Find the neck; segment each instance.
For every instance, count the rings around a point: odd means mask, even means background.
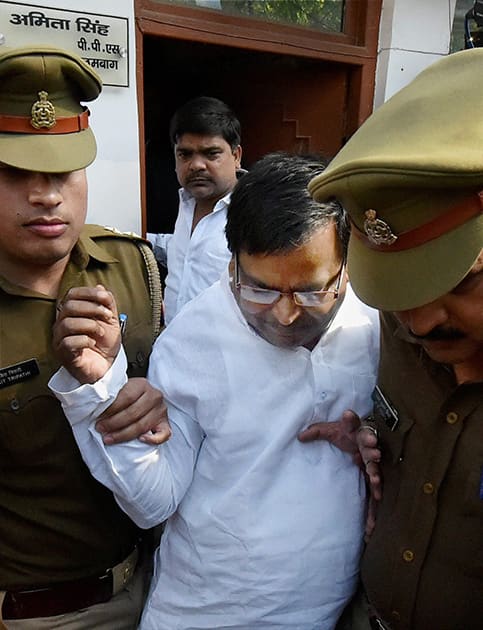
[[[317,336],[316,338],[304,344],[302,345],[311,352],[315,347],[320,339],[321,336]]]
[[[2,270],[2,274],[10,283],[24,288],[53,298],[57,297],[62,277],[68,262],[68,257],[49,265],[29,265],[21,266],[5,264],[4,260],[1,266]]]
[[[214,207],[218,200],[208,200],[204,201],[198,201],[195,206],[193,217],[192,226],[192,233],[200,220],[212,212]]]

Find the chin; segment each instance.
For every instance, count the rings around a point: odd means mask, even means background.
[[[292,349],[300,347],[305,345],[305,339],[291,336],[266,335],[262,334],[265,340],[275,346],[282,348],[288,349]]]
[[[49,247],[43,247],[33,251],[29,252],[28,259],[31,264],[46,265],[46,266],[53,265],[69,256],[73,248],[74,244],[65,241],[63,242],[51,243]]]
[[[192,196],[196,199],[204,199],[213,196],[213,192],[212,189],[204,185],[200,186],[197,186],[188,188],[188,189]]]
[[[473,347],[473,344],[464,339],[460,340],[447,342],[435,342],[423,344],[424,350],[433,361],[449,365],[455,365],[466,362],[471,360],[478,351],[478,348]]]

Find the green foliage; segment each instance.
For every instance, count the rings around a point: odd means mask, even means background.
[[[221,5],[224,12],[234,15],[240,15],[259,18],[274,22],[278,22],[309,27],[321,30],[341,31],[344,4],[344,0],[221,0]]]
[[[229,15],[255,18],[277,23],[290,24],[321,30],[342,32],[345,0],[154,0],[155,2],[173,4],[186,5],[194,7],[221,11]]]

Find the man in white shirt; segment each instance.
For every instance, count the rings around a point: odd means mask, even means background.
[[[357,300],[347,281],[344,262],[349,230],[344,211],[337,203],[316,204],[305,189],[309,180],[323,170],[323,165],[308,158],[274,154],[264,158],[236,185],[227,215],[227,239],[233,255],[229,273],[188,304],[155,343],[147,378],[165,394],[173,437],[158,448],[137,441],[105,447],[94,426],[96,416],[111,404],[125,380],[125,360],[120,345],[116,308],[110,293],[102,289],[73,289],[67,296],[54,332],[54,345],[64,366],[49,384],[62,403],[84,458],[96,478],[111,488],[122,508],[143,528],[168,520],[156,559],[157,567],[141,625],[144,630],[231,629],[332,630],[356,587],[364,524],[365,483],[349,454],[326,442],[303,444],[299,439],[310,425],[339,417],[349,408],[364,416],[371,410],[371,393],[375,384],[378,352],[377,313]]]
[[[231,256],[227,246],[225,234],[226,210],[240,167],[242,150],[240,144],[240,123],[232,111],[220,100],[208,97],[199,97],[188,102],[176,111],[170,123],[170,138],[174,148],[176,172],[181,188],[179,192],[179,210],[173,234],[147,234],[148,240],[152,243],[157,260],[168,269],[164,296],[164,318],[167,325],[185,304],[218,279],[227,266]]]

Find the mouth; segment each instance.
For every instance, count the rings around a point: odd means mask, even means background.
[[[278,327],[270,326],[265,329],[266,334],[268,335],[273,339],[278,341],[278,343],[285,345],[297,345],[299,338],[300,334],[298,330],[290,329]]]
[[[43,218],[41,217],[30,221],[23,224],[25,228],[39,236],[50,238],[54,238],[60,236],[66,231],[68,224],[59,218]]]
[[[193,177],[188,180],[188,183],[192,185],[205,185],[211,183],[211,181],[209,178],[199,177]]]
[[[461,336],[456,337],[440,339],[425,339],[419,342],[426,350],[438,350],[449,349],[453,348],[457,344],[464,341],[465,337]]]

